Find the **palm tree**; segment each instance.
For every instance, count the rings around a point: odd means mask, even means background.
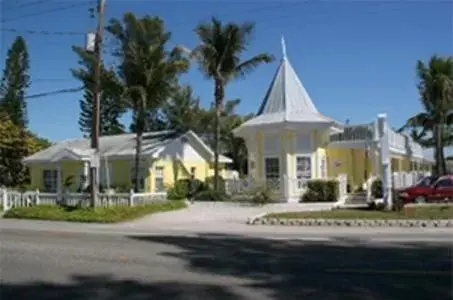
[[[119,76],[123,80],[124,95],[133,114],[133,120],[136,138],[134,189],[137,193],[139,189],[139,177],[140,161],[143,139],[143,133],[147,131],[150,113],[156,111],[172,93],[177,84],[178,75],[188,70],[189,61],[183,57],[180,48],[175,48],[170,51],[165,50],[171,34],[165,30],[163,21],[157,17],[146,16],[138,19],[131,13],[126,13],[122,20],[112,19],[107,27],[107,31],[111,33],[118,46],[113,54],[121,60],[118,69]]]
[[[453,116],[452,112],[453,106],[453,57],[444,58],[437,56],[432,56],[426,66],[422,61],[418,61],[417,66],[418,87],[420,98],[424,111],[408,119],[403,127],[398,131],[409,130],[413,139],[425,147],[434,147],[436,164],[435,169],[436,174],[441,175],[446,174],[446,167],[444,151],[444,147],[450,143],[452,134],[451,125],[453,125]]]
[[[262,53],[244,61],[241,60],[241,56],[247,51],[254,29],[254,23],[245,23],[241,24],[231,23],[224,24],[216,18],[212,18],[211,22],[198,25],[195,30],[197,36],[199,40],[199,44],[191,53],[191,57],[197,60],[203,74],[209,79],[213,79],[214,83],[215,126],[214,139],[214,189],[218,192],[219,182],[219,162],[220,128],[220,120],[226,85],[233,80],[245,76],[262,63],[269,63],[273,61],[273,57],[266,53]]]

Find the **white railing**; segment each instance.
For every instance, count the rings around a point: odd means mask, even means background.
[[[423,149],[421,145],[412,140],[412,138],[404,134],[396,132],[393,130],[389,130],[389,146],[395,150],[403,154],[410,156],[423,157]]]
[[[431,175],[429,174],[431,173],[423,172],[394,172],[392,175],[392,179],[393,187],[397,189],[408,187],[416,184],[422,177]]]
[[[42,193],[38,190],[34,191],[21,192],[4,189],[0,189],[0,197],[2,206],[5,211],[15,207],[22,207],[38,205],[55,205],[60,204],[70,206],[80,206],[85,207],[90,205],[90,194],[86,193],[63,193],[59,194],[55,193]],[[142,205],[154,203],[163,202],[167,200],[167,192],[149,193],[134,193],[132,190],[128,193],[100,193],[98,196],[98,201],[97,206],[114,206],[123,205],[127,206]]]
[[[330,135],[329,139],[331,143],[343,142],[358,141],[370,141],[374,139],[374,122],[369,124],[354,125],[345,127],[343,132]]]

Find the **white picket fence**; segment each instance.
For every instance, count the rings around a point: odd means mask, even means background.
[[[39,205],[54,205],[61,204],[69,206],[79,206],[86,207],[90,205],[90,193],[63,193],[59,194],[55,193],[41,193],[39,190],[22,192],[4,189],[0,189],[0,197],[2,206],[4,211],[8,210],[14,207],[23,207]],[[115,206],[119,205],[132,206],[163,202],[167,200],[167,192],[147,193],[134,193],[132,190],[128,193],[100,193],[98,196],[98,201],[97,206]]]

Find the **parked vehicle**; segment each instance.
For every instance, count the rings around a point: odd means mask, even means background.
[[[435,183],[432,188],[432,193],[428,194],[427,201],[430,202],[451,202],[453,199],[453,175],[446,175],[448,176],[443,176],[438,179]]]
[[[432,199],[430,197],[434,190],[434,187],[439,180],[444,177],[439,178],[436,176],[427,176],[420,179],[416,184],[412,186],[398,191],[398,196],[403,200],[404,204],[415,203],[424,203]]]

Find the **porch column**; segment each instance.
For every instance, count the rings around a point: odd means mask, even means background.
[[[289,156],[288,152],[290,145],[290,141],[291,137],[289,132],[285,130],[281,137],[281,147],[280,149],[281,153],[280,157],[282,158],[281,167],[282,168],[281,173],[280,179],[281,181],[280,185],[281,193],[283,197],[285,202],[290,202],[290,192],[291,186],[290,188],[289,163]]]
[[[373,155],[373,175],[377,177],[380,173],[379,149],[378,145],[380,137],[379,130],[378,121],[376,120],[373,125],[373,131],[374,133],[373,138],[373,142],[371,143],[371,147]]]
[[[378,117],[380,136],[380,149],[382,169],[383,198],[384,202],[389,210],[393,207],[392,199],[392,195],[391,172],[391,163],[389,141],[389,131],[386,114],[379,114]]]
[[[82,183],[81,184],[82,189],[84,190],[88,187],[89,183],[89,179],[90,173],[89,175],[90,166],[90,162],[88,161],[83,161],[83,166],[82,175],[85,181]]]
[[[57,200],[60,201],[61,201],[62,191],[62,175],[61,164],[62,163],[58,162],[56,167],[57,171]]]

